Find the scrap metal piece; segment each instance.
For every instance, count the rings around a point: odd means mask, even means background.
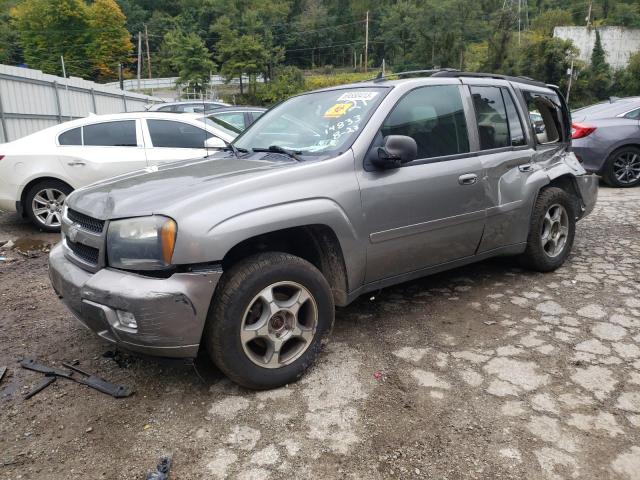
[[[34,359],[25,359],[20,362],[20,364],[23,368],[38,372],[43,373],[48,376],[58,376],[74,380],[71,372],[61,369],[37,363]]]
[[[124,398],[133,394],[134,390],[127,386],[114,384],[109,382],[68,363],[62,363],[67,368],[84,376],[83,378],[71,377],[70,378],[79,383],[83,384],[114,397],[115,398]]]
[[[26,394],[25,395],[24,399],[27,400],[31,398],[37,394],[56,381],[57,376],[46,376],[43,381]]]
[[[7,367],[3,367],[5,366],[1,367],[0,368],[0,382],[1,382],[7,370]]]
[[[156,468],[156,471],[150,471],[147,473],[146,480],[168,480],[172,462],[172,458],[169,454],[161,457]]]

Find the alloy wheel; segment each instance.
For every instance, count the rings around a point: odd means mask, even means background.
[[[618,182],[625,185],[634,184],[640,181],[640,154],[632,152],[623,152],[614,159],[613,166],[613,172]]]
[[[66,197],[65,193],[55,188],[46,188],[37,192],[32,201],[31,207],[35,218],[43,225],[49,227],[61,227],[62,211]]]
[[[240,338],[244,352],[253,363],[262,367],[271,369],[283,367],[295,361],[309,348],[315,336],[318,322],[318,307],[311,293],[303,286],[294,282],[278,282],[268,286],[257,294],[246,309],[241,325]]]
[[[559,204],[553,204],[548,209],[543,220],[541,235],[542,248],[549,257],[556,257],[562,253],[567,242],[569,231],[569,218],[565,207]]]

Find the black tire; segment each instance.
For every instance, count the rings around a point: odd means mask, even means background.
[[[530,220],[530,228],[525,252],[519,258],[520,263],[526,268],[541,272],[549,272],[557,269],[563,264],[570,253],[574,241],[576,220],[576,198],[560,188],[550,187],[542,190],[537,197]],[[567,216],[567,232],[563,247],[553,257],[546,251],[543,239],[545,224],[545,217],[552,207],[561,206],[565,209]]]
[[[636,159],[636,164],[640,165],[640,149],[636,147],[629,146],[623,147],[613,152],[607,159],[604,166],[602,178],[607,185],[617,188],[628,188],[640,185],[640,175],[637,179],[627,182],[623,182],[618,179],[615,173],[615,165],[616,160],[625,155],[633,156],[637,155]]]
[[[332,328],[334,319],[334,304],[331,290],[325,278],[315,266],[303,259],[286,253],[270,252],[253,255],[239,262],[223,275],[216,289],[206,322],[203,341],[213,361],[219,369],[233,381],[245,387],[258,390],[276,388],[296,381],[313,364]],[[266,368],[255,363],[245,351],[241,339],[241,326],[247,310],[251,307],[257,295],[264,289],[281,282],[294,282],[302,286],[310,293],[317,308],[317,320],[315,334],[302,354],[289,364],[276,368]]]
[[[48,189],[53,191],[62,193],[65,198],[74,190],[69,185],[59,180],[53,179],[45,179],[33,185],[27,192],[25,196],[24,210],[27,216],[34,225],[43,231],[48,232],[60,232],[60,225],[58,221],[56,225],[47,225],[38,217],[33,208],[34,199],[38,193]],[[62,202],[60,202],[59,209],[56,216],[57,218],[61,219],[62,215]]]

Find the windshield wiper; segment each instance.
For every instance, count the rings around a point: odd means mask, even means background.
[[[229,142],[226,142],[225,141],[226,145],[223,149],[222,147],[221,150],[226,151],[231,151],[236,158],[240,158],[240,153],[247,153],[248,151],[247,149],[241,148],[236,147],[233,143]]]
[[[299,162],[302,162],[302,159],[298,155],[299,152],[294,152],[277,145],[272,145],[267,148],[252,148],[252,152],[270,152],[283,154],[288,156],[294,159]]]

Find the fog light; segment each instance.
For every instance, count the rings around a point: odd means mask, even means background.
[[[137,329],[137,323],[134,315],[130,312],[121,310],[117,310],[117,316],[120,324],[125,327],[133,329]]]

